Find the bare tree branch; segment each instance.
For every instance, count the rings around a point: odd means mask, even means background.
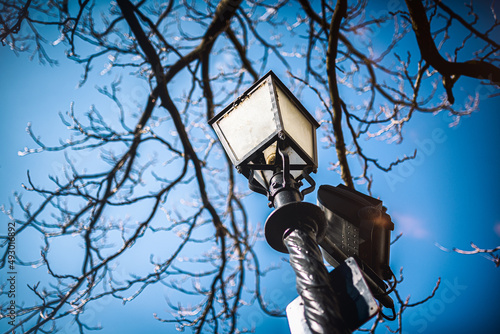
[[[235,174],[228,156],[222,150],[206,121],[270,69],[282,75],[289,74],[288,86],[309,105],[321,124],[321,146],[333,153],[322,168],[335,170],[348,187],[363,186],[369,193],[374,182],[373,169],[388,173],[417,156],[415,149],[384,159],[376,152],[388,149],[387,143],[401,143],[416,114],[449,113],[457,124],[461,117],[478,111],[481,100],[497,96],[498,46],[494,36],[500,26],[493,8],[486,29],[477,24],[479,17],[471,4],[466,6],[474,20],[461,16],[460,7],[447,7],[442,1],[407,1],[408,9],[373,11],[373,1],[315,2],[299,0],[300,8],[287,0],[264,1],[240,0],[163,2],[120,0],[107,6],[93,1],[66,2],[5,1],[0,4],[0,39],[13,53],[27,52],[42,63],[55,65],[64,58],[81,66],[80,86],[98,82],[97,94],[110,104],[97,102],[82,113],[82,101],[72,102],[66,113],[61,113],[61,138],[54,143],[44,138],[46,130],[36,131],[36,124],[28,124],[27,132],[34,144],[19,151],[20,156],[35,154],[60,154],[65,163],[44,181],[28,173],[22,196],[16,193],[13,204],[1,208],[18,237],[35,234],[41,242],[33,245],[36,255],[9,254],[10,235],[0,231],[0,269],[5,271],[10,263],[39,271],[28,282],[27,298],[16,305],[16,324],[10,329],[30,333],[57,332],[64,322],[82,334],[100,327],[83,316],[100,301],[115,299],[127,305],[147,291],[160,288],[168,290],[167,313],[156,312],[153,319],[198,333],[242,333],[254,331],[255,325],[240,316],[249,309],[271,316],[284,316],[284,306],[265,293],[266,275],[278,267],[262,256],[255,246],[263,238],[259,225],[248,216],[247,185]],[[430,300],[436,291],[417,304],[402,299],[396,285],[404,278],[388,280],[389,292],[398,299],[399,309],[393,316],[399,320],[389,331],[401,332],[403,310]],[[451,105],[460,76],[476,77],[490,93],[486,97],[467,90]],[[76,270],[56,265],[57,244],[70,238],[77,247],[73,259]],[[127,270],[119,261],[145,250],[151,254],[138,271]],[[473,244],[473,251],[452,250],[466,254],[483,254],[498,265],[497,249],[480,249]],[[169,241],[168,250],[148,243],[153,236]],[[455,45],[450,39],[458,25],[465,33]],[[368,331],[373,332],[388,319],[380,315]],[[0,322],[6,318],[5,302],[1,302]],[[51,56],[62,47],[66,55]],[[418,44],[413,45],[412,25]],[[463,63],[457,60],[470,51]]]
[[[447,92],[450,103],[454,104],[454,99],[452,91],[453,86],[461,75],[479,79],[487,80],[496,85],[500,85],[500,68],[486,61],[474,60],[469,60],[465,62],[451,62],[444,59],[439,52],[432,37],[429,22],[427,18],[426,11],[421,0],[405,0],[408,7],[413,29],[415,33],[421,54],[422,58],[439,72],[443,75],[443,84]],[[447,9],[441,3],[440,7]]]
[[[490,249],[484,249],[480,248],[477,246],[472,242],[471,241],[471,246],[474,250],[468,251],[459,249],[454,247],[455,248],[449,249],[444,247],[437,243],[436,244],[437,247],[444,251],[449,252],[456,252],[456,253],[468,255],[479,254],[483,255],[485,258],[491,261],[495,264],[496,267],[500,267],[500,257],[496,252],[500,251],[500,246]]]

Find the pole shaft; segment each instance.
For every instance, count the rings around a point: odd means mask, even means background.
[[[326,268],[323,263],[323,259],[315,237],[315,232],[304,225],[299,228],[287,231],[284,237],[284,242],[290,254],[290,264],[295,272],[296,276],[297,291],[302,298],[304,303],[304,307],[305,317],[311,331],[316,334],[337,334],[351,333],[346,327],[341,316],[337,300],[329,282],[329,276]]]

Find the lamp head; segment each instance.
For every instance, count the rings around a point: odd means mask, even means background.
[[[317,122],[271,70],[255,83],[239,97],[208,122],[214,129],[226,152],[235,166],[249,181],[253,185],[252,190],[262,193],[267,193],[271,185],[271,180],[273,176],[279,169],[283,169],[283,153],[289,158],[289,172],[294,181],[299,181],[306,175],[317,170],[316,129],[320,126]]]

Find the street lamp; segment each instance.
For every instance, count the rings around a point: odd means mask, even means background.
[[[330,280],[317,242],[323,238],[326,228],[326,218],[320,207],[310,203],[302,202],[304,195],[314,189],[315,183],[308,175],[317,170],[316,136],[315,131],[319,125],[276,75],[271,71],[255,83],[245,92],[210,121],[226,152],[235,166],[248,180],[250,189],[267,196],[270,205],[276,208],[265,223],[265,235],[270,246],[279,251],[290,254],[290,263],[296,274],[297,289],[304,303],[304,314],[308,327],[315,333],[345,333],[349,332],[342,320],[336,298],[330,285]],[[302,180],[306,180],[311,185],[301,192]]]
[[[290,264],[296,274],[297,289],[300,297],[289,305],[302,320],[300,333],[348,333],[376,314],[378,308],[370,292],[374,286],[381,296],[385,295],[384,283],[369,278],[370,289],[365,282],[366,275],[358,266],[358,261],[366,261],[367,255],[361,260],[346,256],[360,255],[360,241],[369,240],[364,234],[362,240],[357,237],[354,241],[355,251],[349,252],[339,244],[345,229],[338,230],[335,226],[339,220],[332,220],[332,216],[350,219],[349,215],[344,215],[342,209],[334,208],[339,202],[335,195],[331,196],[329,188],[319,199],[320,206],[302,201],[305,195],[315,189],[315,183],[309,174],[317,171],[318,161],[316,147],[316,129],[320,126],[317,122],[271,70],[240,96],[209,121],[234,165],[248,179],[249,189],[268,196],[269,206],[275,208],[265,223],[265,236],[269,245],[276,250],[290,255]],[[336,268],[330,275],[326,269],[318,242],[326,252],[325,257],[333,261]],[[377,269],[383,270],[388,260],[388,250],[369,263],[382,263]],[[368,232],[371,238],[373,229],[360,229],[360,225],[356,219],[355,232]],[[363,227],[374,220],[368,211],[363,219]],[[379,249],[379,243],[364,243],[371,246],[366,250]],[[310,185],[306,189],[300,190],[304,180]],[[386,228],[381,230],[385,238],[388,234]],[[343,308],[338,303],[338,298],[342,300]],[[331,286],[336,286],[335,294]]]

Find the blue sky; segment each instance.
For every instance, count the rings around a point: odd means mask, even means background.
[[[499,270],[494,264],[478,255],[468,256],[441,251],[434,243],[468,250],[471,240],[484,249],[500,245],[499,178],[498,168],[500,164],[499,135],[500,114],[498,97],[492,100],[482,99],[479,111],[468,117],[463,117],[458,126],[450,127],[452,120],[447,114],[429,115],[418,115],[406,129],[405,140],[402,145],[389,144],[383,152],[378,152],[382,158],[391,158],[393,152],[412,153],[416,147],[419,151],[418,159],[397,167],[390,175],[375,172],[373,195],[382,199],[396,226],[393,236],[402,232],[403,236],[391,249],[391,267],[396,274],[404,266],[404,281],[400,286],[401,296],[411,295],[411,301],[416,302],[428,296],[440,276],[442,281],[434,299],[418,308],[407,311],[404,324],[404,333],[498,333],[500,329],[498,310],[500,305]],[[21,191],[21,184],[26,181],[27,168],[35,180],[45,183],[47,173],[58,171],[63,161],[62,154],[50,154],[19,156],[17,152],[34,145],[25,131],[27,123],[31,122],[35,131],[53,143],[66,135],[57,113],[68,111],[71,101],[76,101],[75,108],[83,113],[93,103],[104,105],[108,103],[94,91],[94,81],[77,90],[81,67],[61,58],[59,67],[42,66],[27,59],[26,54],[16,57],[5,47],[0,47],[0,92],[0,140],[4,143],[0,147],[0,195],[1,203],[8,203],[12,198],[12,191]],[[87,316],[103,324],[105,333],[159,332],[165,329],[164,325],[152,319],[152,310],[165,313],[167,308],[163,298],[157,298],[156,291],[148,291],[125,310],[118,301],[104,302],[93,307]],[[266,296],[283,307],[296,296],[293,278],[287,264],[280,261],[281,255],[277,254],[263,242],[258,242],[257,249],[264,258],[282,265],[282,269],[263,280]],[[263,318],[260,313],[251,310],[242,315],[243,321],[256,325],[256,333],[288,332],[287,320]],[[315,179],[318,184],[340,184],[338,175],[328,170],[328,152],[320,150],[320,169]],[[43,276],[39,270],[28,268],[21,272],[21,282],[31,282]],[[270,210],[251,210],[251,220],[253,224],[263,223]],[[18,251],[25,254],[35,254],[40,250],[31,248],[31,240],[19,240]],[[255,207],[265,207],[266,199],[258,195],[250,195],[246,202]],[[489,93],[472,81],[468,88],[475,89],[484,97]],[[134,86],[137,101],[145,91],[139,86]],[[65,267],[71,263],[61,255],[60,264]],[[19,288],[23,294],[28,293],[22,283]],[[2,227],[6,224],[8,218],[1,216]],[[313,194],[308,196],[307,201],[316,202]],[[132,311],[133,317],[123,317]],[[0,329],[6,329],[4,321]]]

